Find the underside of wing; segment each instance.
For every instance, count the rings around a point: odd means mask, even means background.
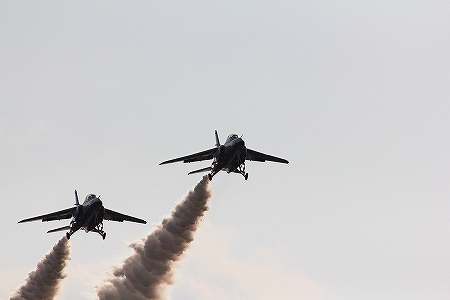
[[[173,159],[162,162],[160,165],[176,162],[183,161],[184,163],[188,163],[198,161],[209,160],[213,159],[214,156],[217,150],[217,148],[214,148],[207,150],[193,154]]]
[[[262,153],[249,149],[247,149],[247,151],[246,160],[257,161],[261,162],[270,161],[281,163],[289,163],[287,160],[273,156]]]
[[[144,224],[148,223],[144,220],[130,216],[113,211],[105,208],[104,220],[108,220],[120,222],[126,221],[140,223]]]
[[[42,220],[43,222],[56,220],[67,219],[71,218],[76,208],[74,207],[55,212],[30,218],[19,221],[18,223],[28,222],[38,220]]]

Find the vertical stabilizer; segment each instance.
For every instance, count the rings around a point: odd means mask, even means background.
[[[75,205],[77,206],[81,205],[79,203],[77,191],[75,189],[75,201],[76,201]]]
[[[218,134],[216,129],[215,131],[216,145],[216,147],[219,147],[220,145]]]

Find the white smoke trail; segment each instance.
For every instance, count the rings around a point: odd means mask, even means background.
[[[97,296],[102,300],[127,299],[131,300],[152,299],[162,299],[166,286],[172,283],[173,272],[172,268],[174,263],[179,260],[193,238],[194,233],[198,227],[204,212],[208,210],[208,201],[211,196],[208,186],[209,180],[206,175],[173,210],[170,217],[163,219],[162,223],[151,234],[144,238],[140,242],[131,244],[130,247],[134,249],[135,253],[126,259],[121,267],[113,269],[113,277],[106,279],[104,284],[97,288]]]
[[[55,244],[53,248],[37,265],[36,270],[30,273],[24,285],[20,287],[10,299],[13,300],[31,299],[36,300],[46,300],[53,299],[59,290],[59,283],[67,276],[63,273],[67,260],[70,259],[70,247],[67,238],[64,236]]]

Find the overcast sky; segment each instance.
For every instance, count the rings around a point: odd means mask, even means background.
[[[202,2],[130,1],[0,1],[0,190],[2,206],[0,261],[0,298],[8,298],[64,233],[45,234],[47,230],[66,225],[69,221],[17,224],[18,220],[71,207],[75,188],[83,199],[87,193],[100,194],[105,207],[147,220],[148,224],[105,222],[106,240],[94,233],[76,232],[70,240],[71,257],[58,299],[96,299],[95,288],[132,251],[127,244],[149,234],[199,180],[202,174],[186,175],[189,171],[208,166],[209,162],[158,166],[159,162],[214,147],[214,130],[218,130],[222,143],[231,132],[243,136],[248,148],[290,160],[289,164],[247,162],[248,181],[238,174],[217,173],[210,185],[213,194],[209,209],[184,259],[179,263],[169,299],[321,299],[325,300],[370,299],[449,299],[450,295],[450,154],[450,38],[450,4],[445,1],[334,1],[251,1]]]

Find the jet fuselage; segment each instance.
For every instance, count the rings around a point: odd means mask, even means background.
[[[66,234],[66,236],[69,240],[71,235],[79,229],[83,229],[87,232],[98,232],[104,240],[107,234],[103,230],[103,220],[109,220],[119,222],[127,221],[146,224],[146,221],[138,218],[127,215],[105,208],[99,196],[98,197],[94,194],[88,194],[82,204],[79,203],[77,191],[75,189],[75,207],[65,209],[51,213],[25,219],[18,222],[20,223],[41,220],[44,222],[65,219],[72,219],[69,225],[47,231],[47,233],[55,232],[65,230],[69,230]]]
[[[76,215],[72,218],[71,225],[71,229],[72,233],[79,229],[83,229],[87,232],[92,230],[103,221],[104,213],[105,210],[101,200],[93,194],[89,194],[86,198],[82,205],[78,206],[78,210]]]
[[[212,173],[214,174],[222,170],[226,171],[228,173],[235,171],[245,160],[246,155],[246,151],[245,142],[240,138],[236,137],[230,140],[227,139],[227,142],[219,147],[216,155],[212,165]],[[230,135],[229,139],[233,136],[235,135]]]
[[[164,161],[160,165],[181,161],[185,163],[189,163],[206,160],[213,160],[211,166],[189,172],[188,175],[191,174],[209,171],[208,177],[211,181],[215,174],[222,170],[226,171],[228,173],[234,172],[243,175],[246,181],[248,177],[248,173],[245,170],[245,161],[247,160],[264,162],[267,161],[271,161],[281,163],[289,163],[287,160],[249,149],[245,145],[245,143],[242,138],[235,134],[230,134],[223,145],[220,144],[217,132],[215,130],[216,146],[213,148],[189,155],[184,156]]]

